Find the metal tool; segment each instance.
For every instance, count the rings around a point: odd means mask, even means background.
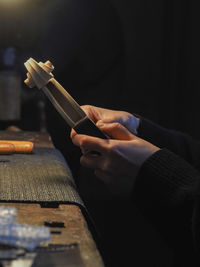
[[[54,68],[50,61],[44,63],[40,62],[39,63],[32,58],[23,63],[28,71],[27,75],[27,79],[24,81],[27,86],[32,87],[36,86],[38,89],[42,89],[45,94],[70,127],[72,127],[77,133],[89,135],[105,139],[107,138],[105,134],[91,121],[83,110],[80,106],[72,97],[53,77],[52,72]]]

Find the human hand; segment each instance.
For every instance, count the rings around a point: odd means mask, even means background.
[[[80,161],[83,166],[94,169],[95,175],[104,182],[113,194],[124,196],[130,196],[138,173],[140,168],[146,159],[156,152],[159,148],[144,140],[135,136],[119,123],[102,123],[98,125],[102,131],[113,139],[104,139],[83,135],[76,134],[72,136],[73,143],[81,148],[82,154]],[[90,153],[95,150],[98,154]]]
[[[94,106],[89,105],[86,105],[82,106],[82,108],[86,113],[91,120],[92,120],[98,127],[100,123],[106,123],[117,122],[121,124],[125,127],[131,132],[135,134],[137,134],[137,129],[139,126],[139,118],[137,118],[133,115],[130,113],[123,111],[119,111],[101,108]]]

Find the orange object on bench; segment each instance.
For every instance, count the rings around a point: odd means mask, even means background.
[[[0,140],[0,154],[4,154],[21,153],[33,153],[34,143],[30,141],[25,141],[7,140]]]

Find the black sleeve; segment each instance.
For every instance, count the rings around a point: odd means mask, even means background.
[[[200,192],[198,192],[198,186],[200,179],[200,172],[187,162],[179,156],[172,152],[167,149],[161,149],[155,153],[145,161],[140,170],[139,174],[137,178],[136,187],[140,194],[144,196],[153,202],[155,206],[172,206],[174,207],[182,205],[184,201],[193,200]],[[144,204],[147,205],[148,203]]]
[[[138,136],[148,141],[161,148],[166,148],[178,155],[180,156],[188,162],[193,166],[199,170],[200,170],[200,141],[195,139],[191,137],[186,134],[176,131],[164,128],[146,119],[142,118],[140,118],[140,125],[138,131]]]
[[[186,134],[176,131],[170,129],[166,129],[144,118],[140,118],[141,122],[138,131],[138,136],[148,141],[161,148],[149,158],[145,162],[141,168],[138,176],[134,190],[133,197],[137,205],[143,213],[161,233],[162,235],[178,257],[178,261],[187,264],[182,266],[195,266],[197,261],[200,265],[199,257],[200,245],[200,155],[200,141],[194,139]],[[196,262],[192,265],[192,259]]]
[[[183,261],[194,259],[196,261],[195,249],[194,244],[196,242],[196,249],[199,245],[199,225],[197,225],[199,220],[199,187],[200,175],[199,171],[183,159],[167,149],[161,149],[147,159],[141,168],[137,179],[133,195],[133,197],[137,205],[144,214],[162,234],[169,246],[171,246],[177,255],[179,253],[178,260],[179,262],[182,257]],[[194,266],[192,265],[183,265],[186,266]]]

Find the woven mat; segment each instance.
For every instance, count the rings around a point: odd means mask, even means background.
[[[24,202],[41,203],[45,202],[68,203],[75,203],[84,206],[82,201],[77,192],[73,177],[69,168],[62,154],[56,148],[35,148],[33,154],[22,154],[0,155],[0,201],[2,202],[7,201],[12,202]]]

